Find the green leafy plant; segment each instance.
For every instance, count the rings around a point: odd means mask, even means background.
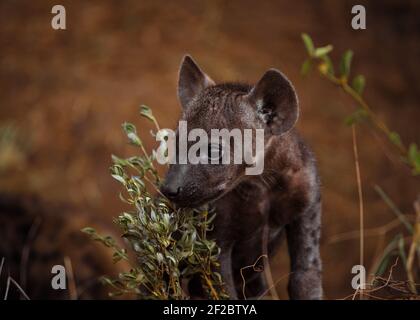
[[[159,176],[156,167],[156,152],[148,153],[133,124],[125,122],[122,127],[132,145],[140,149],[141,155],[134,156],[127,158],[112,157],[113,164],[110,169],[112,177],[123,185],[123,191],[119,194],[121,200],[130,206],[131,210],[124,212],[116,218],[115,222],[122,232],[122,236],[129,245],[129,250],[119,247],[112,237],[99,235],[93,228],[86,228],[82,230],[95,240],[114,250],[113,258],[115,263],[124,259],[132,266],[127,272],[121,273],[117,279],[103,277],[103,282],[111,286],[115,290],[110,295],[134,294],[141,299],[188,299],[188,293],[183,290],[181,280],[197,275],[201,278],[202,286],[209,299],[223,299],[227,297],[219,270],[218,256],[220,251],[214,240],[206,238],[216,213],[210,212],[206,206],[201,208],[185,209],[176,208],[169,200],[160,193],[159,188],[162,180]],[[141,116],[152,122],[159,131],[159,126],[150,108],[141,105],[140,112]],[[129,253],[133,255],[134,261],[129,257]]]
[[[308,55],[301,68],[302,75],[306,76],[315,64],[320,75],[334,84],[338,86],[356,102],[357,106],[357,110],[350,115],[345,121],[347,125],[354,125],[363,121],[369,122],[373,128],[383,134],[393,147],[393,150],[399,159],[410,168],[413,175],[420,175],[420,152],[416,143],[410,143],[408,146],[402,142],[399,134],[390,130],[387,126],[374,112],[363,97],[366,81],[364,75],[357,75],[351,78],[351,68],[353,57],[353,51],[347,50],[342,56],[339,65],[339,73],[335,72],[333,63],[329,55],[333,49],[332,45],[316,48],[310,36],[306,34],[302,34],[302,39]],[[410,221],[398,208],[390,198],[379,186],[375,186],[375,190],[382,199],[396,216],[400,223],[405,229],[405,233],[399,233],[391,240],[383,251],[379,259],[374,264],[374,271],[376,276],[380,276],[385,273],[391,262],[391,258],[398,257],[402,262],[407,275],[410,290],[413,294],[417,294],[415,279],[415,269],[420,270],[420,265],[415,266],[415,256],[420,262],[420,198],[414,202],[415,214],[415,219]]]
[[[321,76],[340,87],[345,92],[356,102],[358,109],[346,119],[346,123],[350,125],[363,120],[367,120],[389,140],[398,154],[399,159],[411,168],[413,175],[420,175],[420,151],[416,143],[411,143],[407,146],[401,139],[399,134],[389,129],[385,123],[375,114],[373,110],[363,98],[363,94],[366,83],[364,75],[357,75],[351,78],[351,67],[354,53],[350,50],[345,51],[341,58],[339,65],[339,72],[336,73],[331,59],[329,55],[333,51],[333,46],[329,45],[317,48],[314,45],[310,36],[306,34],[302,34],[302,39],[308,55],[302,66],[301,71],[302,75],[307,75],[311,70],[313,65],[317,65],[318,70]]]

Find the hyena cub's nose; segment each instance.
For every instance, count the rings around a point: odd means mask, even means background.
[[[180,193],[181,193],[182,189],[181,187],[174,185],[169,185],[165,184],[161,187],[161,191],[167,198],[171,200],[175,200]]]

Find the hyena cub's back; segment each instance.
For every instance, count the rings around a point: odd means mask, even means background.
[[[248,163],[210,164],[171,164],[161,191],[179,206],[193,207],[210,202],[217,210],[214,233],[221,250],[221,271],[231,298],[242,298],[242,285],[241,269],[254,263],[268,249],[269,253],[277,247],[284,230],[287,236],[291,265],[291,275],[289,281],[289,294],[292,299],[318,299],[322,298],[321,273],[321,261],[319,253],[320,221],[321,212],[318,176],[313,155],[293,128],[297,120],[299,111],[296,93],[290,81],[279,71],[270,68],[255,86],[232,84],[215,84],[188,55],[181,64],[178,93],[183,110],[181,119],[187,122],[189,130],[200,128],[210,136],[212,129],[245,130],[243,129],[264,130],[264,146],[261,153],[253,143],[255,159],[263,158],[263,171],[257,175],[246,175]],[[257,296],[266,290],[266,285],[260,273],[249,272],[245,277],[247,296]],[[231,140],[227,140],[224,145],[231,145]],[[209,150],[214,147],[209,143]]]

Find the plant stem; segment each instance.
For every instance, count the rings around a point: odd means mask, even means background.
[[[360,265],[364,267],[364,211],[363,196],[360,169],[357,142],[356,131],[354,123],[352,127],[353,149],[354,153],[357,184],[358,189],[359,205],[360,232]],[[366,283],[361,283],[360,290],[360,299],[363,300],[363,292],[365,288]]]
[[[414,206],[416,213],[415,231],[414,232],[412,242],[410,246],[408,258],[407,263],[407,273],[409,281],[410,290],[411,290],[413,294],[417,294],[417,292],[414,279],[413,271],[413,267],[416,250],[420,245],[420,200],[416,200],[418,201],[415,201]]]
[[[357,103],[362,109],[366,111],[370,118],[377,127],[388,137],[392,134],[392,131],[387,127],[385,123],[380,120],[372,110],[365,100],[349,85],[346,78],[339,78],[327,72],[319,71],[321,75],[327,79],[331,82],[337,85],[343,89],[343,91],[350,95]],[[401,141],[401,144],[395,144],[395,145],[403,156],[406,157],[407,149]]]
[[[206,281],[207,284],[210,290],[212,295],[215,300],[220,300],[220,299],[210,280],[207,275],[203,273],[203,276]]]
[[[388,196],[383,190],[382,188],[377,185],[375,185],[374,190],[380,195],[383,200],[389,207],[394,213],[401,222],[406,228],[410,234],[413,234],[413,227],[402,212],[401,212],[395,204]]]

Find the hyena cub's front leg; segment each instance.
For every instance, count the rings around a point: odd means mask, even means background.
[[[290,299],[322,299],[323,292],[322,287],[322,278],[321,273],[322,269],[319,248],[320,229],[321,219],[321,204],[319,200],[302,214],[286,226],[288,246],[291,264],[291,271],[288,288]]]
[[[228,245],[222,245],[220,246],[221,250],[219,258],[220,266],[220,271],[224,281],[226,290],[227,290],[230,299],[234,300],[238,299],[234,280],[232,262],[232,254],[233,246],[232,244]]]

